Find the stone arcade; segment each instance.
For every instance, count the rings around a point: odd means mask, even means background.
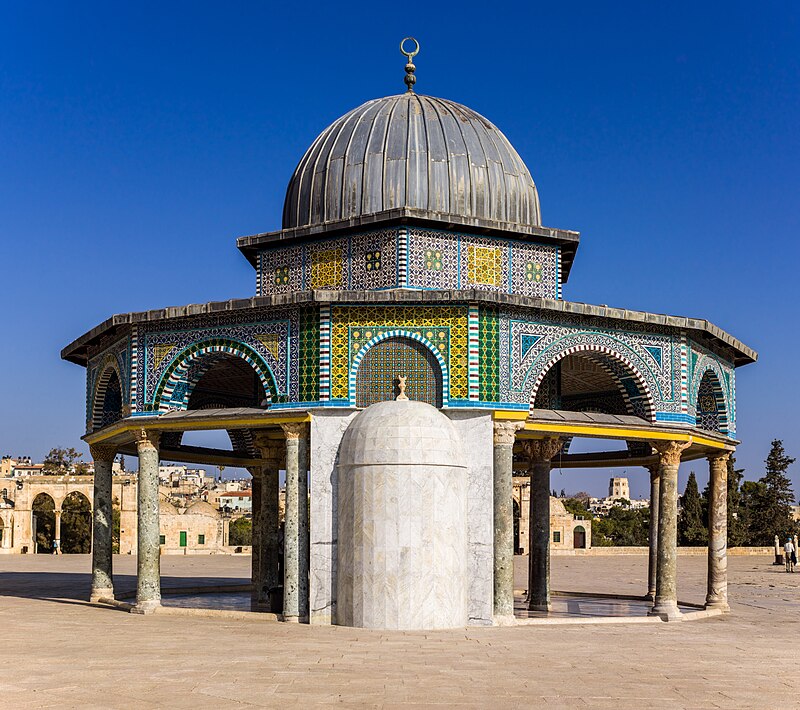
[[[726,549],[726,461],[735,447],[735,367],[756,361],[752,350],[707,321],[574,303],[561,298],[580,240],[577,232],[542,226],[537,189],[523,160],[496,126],[464,105],[414,93],[413,53],[407,52],[406,93],[366,102],[322,131],[299,162],[286,191],[282,230],[239,238],[237,247],[255,268],[255,297],[113,316],[67,346],[61,356],[87,368],[87,440],[96,463],[92,599],[112,597],[111,540],[111,464],[116,453],[139,455],[137,612],[148,613],[160,604],[158,459],[248,467],[254,478],[253,607],[267,609],[270,590],[283,588],[283,620],[392,627],[513,624],[513,476],[530,476],[530,568],[527,607],[545,611],[550,607],[549,563],[550,469],[555,458],[561,467],[640,466],[650,470],[653,504],[650,573],[641,590],[653,599],[653,615],[678,618],[676,579],[677,474],[681,461],[708,458],[711,477],[707,606],[727,608]],[[418,615],[384,604],[392,596],[416,604],[422,583],[439,590],[443,579],[434,568],[439,524],[460,529],[446,558],[452,584]],[[230,434],[232,452],[185,445],[183,432],[222,428]],[[573,436],[625,440],[628,450],[587,455],[568,453]],[[285,577],[278,580],[278,474],[286,468]],[[364,408],[394,399],[401,374],[410,403],[381,404],[387,411]],[[441,611],[449,597],[452,614]]]

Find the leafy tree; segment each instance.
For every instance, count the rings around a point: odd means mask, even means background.
[[[234,546],[246,546],[252,544],[252,521],[245,517],[240,517],[230,522],[229,535],[229,545]]]
[[[614,505],[610,510],[606,518],[594,518],[592,524],[592,543],[596,546],[644,546],[648,544],[649,534],[649,509],[643,509],[637,510]]]
[[[52,448],[45,458],[43,470],[44,475],[60,475],[71,474],[80,475],[87,473],[88,467],[86,463],[79,461],[82,455],[73,448]]]
[[[68,496],[62,505],[61,536],[61,548],[63,553],[86,554],[91,551],[91,536],[92,532],[91,505],[85,496],[73,493]]]
[[[565,498],[561,501],[568,512],[577,517],[581,517],[588,520],[592,520],[593,516],[586,506],[585,501],[574,497],[569,498]]]
[[[707,543],[707,530],[703,522],[703,508],[695,474],[692,470],[689,476],[684,494],[681,498],[681,510],[678,521],[678,543],[685,546],[700,546]]]
[[[53,548],[53,541],[55,537],[55,508],[53,499],[48,495],[39,493],[33,501],[32,508],[36,531],[34,551],[41,553],[51,552]]]

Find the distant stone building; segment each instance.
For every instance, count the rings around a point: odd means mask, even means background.
[[[550,496],[550,545],[552,549],[587,549],[591,547],[591,520],[576,516],[567,511],[562,501],[557,498]],[[514,502],[515,516],[519,523],[515,527],[515,553],[520,554],[528,554],[528,547],[530,518],[528,513],[530,505],[529,497],[530,493],[529,479],[525,477],[514,477]]]
[[[630,494],[628,478],[626,477],[612,477],[609,482],[609,489],[608,498],[624,498],[630,500]]]

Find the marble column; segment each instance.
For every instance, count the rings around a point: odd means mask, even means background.
[[[308,528],[308,429],[307,422],[280,424],[286,436],[286,500],[284,542],[284,597],[283,620],[290,622],[304,622],[308,620],[309,533]]]
[[[648,573],[648,588],[646,599],[654,602],[656,594],[657,568],[658,544],[658,531],[659,497],[660,489],[659,464],[653,464],[647,467],[650,475],[650,491],[649,550]]]
[[[516,432],[525,427],[525,421],[494,421],[493,477],[494,551],[493,620],[496,625],[514,624],[514,532],[513,509],[513,449]]]
[[[539,440],[526,440],[523,445],[529,458],[530,492],[529,515],[529,542],[528,609],[535,611],[551,611],[550,594],[550,476],[551,460],[559,451],[564,443],[558,438],[546,438]]]
[[[655,603],[649,615],[658,616],[665,620],[677,620],[681,615],[677,605],[677,531],[678,473],[682,451],[691,446],[691,440],[685,443],[674,441],[661,441],[651,442],[659,455],[659,493],[658,542]]]
[[[54,540],[53,549],[57,554],[61,554],[61,519],[62,511],[58,510],[54,510]]]
[[[727,482],[729,451],[708,456],[710,473],[709,488],[708,532],[708,567],[706,608],[714,608],[729,611],[727,596]]]
[[[247,468],[252,477],[251,490],[252,517],[251,538],[251,580],[252,584],[251,595],[251,609],[258,609],[260,590],[262,586],[262,572],[261,568],[262,554],[261,550],[262,530],[261,505],[262,495],[262,467]]]
[[[112,570],[112,545],[113,523],[112,492],[112,473],[113,463],[116,453],[116,447],[101,445],[90,446],[90,452],[94,462],[93,512],[92,531],[92,575],[90,601],[95,602],[102,598],[114,599]]]
[[[253,575],[253,608],[257,610],[270,611],[270,590],[279,586],[281,582],[278,577],[279,553],[279,470],[283,464],[285,453],[285,446],[282,440],[271,439],[263,432],[257,432],[253,438],[264,462],[262,466],[252,470],[255,478],[257,472],[259,483],[258,515],[260,520],[258,539],[257,540],[254,526],[253,553],[255,558],[257,541],[259,559],[258,576]],[[254,498],[254,520],[256,515],[256,502]]]
[[[159,447],[160,433],[142,429],[137,436],[137,449],[139,464],[137,491],[137,600],[132,612],[143,614],[152,613],[161,603],[160,581],[159,508],[158,485]]]

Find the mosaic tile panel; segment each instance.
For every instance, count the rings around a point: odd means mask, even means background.
[[[298,372],[299,386],[298,399],[302,402],[313,402],[320,400],[320,359],[319,355],[320,333],[320,321],[318,309],[310,306],[301,310],[299,316],[299,362]]]
[[[508,241],[502,240],[486,239],[460,235],[460,288],[493,291],[507,292],[509,287],[508,269],[509,261]]]
[[[336,306],[331,309],[332,314],[331,341],[331,399],[346,400],[349,396],[349,375],[356,356],[364,344],[384,332],[398,330],[423,338],[433,344],[439,351],[444,359],[449,375],[449,395],[451,399],[468,399],[468,307],[452,306],[434,307],[422,306]]]
[[[391,337],[370,347],[359,364],[355,385],[356,407],[366,407],[377,402],[394,399],[399,393],[397,376],[404,376],[406,380],[406,395],[412,400],[426,402],[437,407],[442,407],[442,378],[439,364],[430,350],[420,343],[404,338]]]
[[[619,330],[611,320],[586,326],[577,315],[563,314],[558,321],[543,312],[508,309],[501,314],[500,323],[501,401],[522,404],[528,403],[534,385],[544,374],[545,367],[555,356],[572,348],[594,347],[597,352],[608,352],[632,364],[641,375],[646,389],[652,397],[655,410],[663,412],[680,412],[679,384],[680,380],[680,362],[677,352],[676,337],[646,324],[639,329]],[[661,368],[646,347],[659,348],[662,354]]]
[[[363,290],[394,288],[398,286],[397,259],[398,240],[396,230],[383,230],[352,236],[350,246],[350,265],[349,288]]]
[[[299,381],[297,366],[299,353],[298,318],[294,308],[274,308],[260,312],[207,314],[195,317],[175,319],[168,330],[157,324],[144,324],[139,327],[137,353],[137,368],[136,399],[138,411],[151,411],[158,406],[154,399],[159,382],[173,362],[189,349],[213,341],[238,343],[254,352],[256,357],[262,360],[271,371],[277,390],[273,402],[297,401],[299,396]],[[158,349],[160,358],[154,358]],[[170,346],[164,355],[165,346]]]
[[[87,364],[86,397],[86,412],[87,432],[102,425],[101,421],[103,408],[102,401],[106,395],[106,388],[109,382],[108,378],[102,375],[112,369],[117,373],[121,389],[120,396],[119,408],[125,410],[128,406],[127,401],[122,396],[122,392],[127,392],[129,388],[131,375],[129,363],[131,358],[129,337],[126,337],[110,344],[105,344],[89,360]]]
[[[331,240],[307,246],[306,260],[308,264],[306,278],[307,287],[313,290],[318,289],[340,289],[346,287],[345,275],[346,271],[347,240]]]
[[[697,394],[696,411],[697,426],[705,430],[718,432],[722,431],[720,414],[724,412],[724,403],[719,385],[711,372],[707,371],[701,379]]]
[[[303,290],[303,247],[297,246],[262,251],[259,256],[259,274],[257,295],[288,293]]]
[[[484,402],[498,402],[500,395],[499,368],[500,353],[499,342],[499,322],[497,308],[481,307],[479,319],[479,365],[480,369],[479,388],[479,399]]]
[[[560,279],[557,254],[557,247],[546,245],[514,242],[512,246],[511,267],[511,291],[516,294],[556,299],[560,297],[558,286]]]
[[[412,288],[442,290],[458,288],[459,261],[458,256],[458,236],[454,233],[416,228],[408,228],[408,286]]]
[[[691,340],[688,346],[689,354],[687,366],[688,372],[688,411],[691,416],[700,418],[698,411],[698,401],[702,379],[706,373],[712,372],[719,385],[720,409],[723,413],[720,420],[720,430],[733,437],[736,431],[735,424],[736,417],[735,404],[735,372],[733,366],[714,353]]]

